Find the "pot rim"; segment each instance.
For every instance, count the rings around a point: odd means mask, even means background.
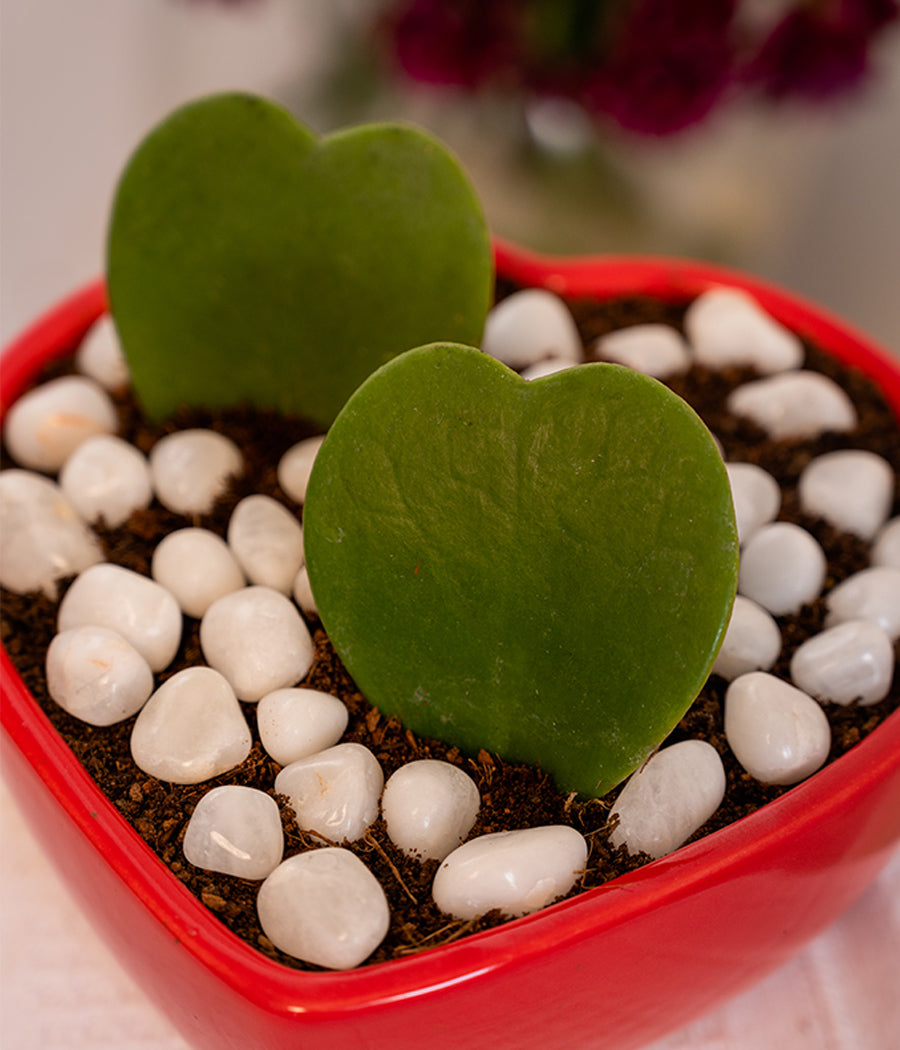
[[[761,809],[706,837],[597,888],[501,926],[410,956],[339,973],[297,971],[269,959],[231,932],[188,891],[110,803],[38,707],[4,651],[0,655],[0,723],[75,824],[160,923],[227,987],[254,1003],[284,1014],[302,1013],[318,1019],[431,994],[491,972],[512,969],[677,900],[690,897],[728,877],[737,878],[750,859],[786,844],[801,829],[840,813],[886,777],[900,773],[900,709],[850,751]],[[900,362],[819,307],[770,284],[726,267],[681,259],[634,256],[547,257],[495,241],[497,269],[514,281],[548,288],[569,297],[641,293],[673,300],[690,298],[713,285],[730,285],[751,292],[774,317],[831,351],[842,363],[855,365],[877,382],[900,419]],[[96,279],[49,310],[6,348],[0,380],[0,409],[5,409],[33,377],[43,361],[71,350],[107,306],[103,282]]]

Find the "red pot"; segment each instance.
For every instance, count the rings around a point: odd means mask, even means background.
[[[10,788],[77,897],[132,975],[191,1043],[210,1050],[292,1050],[389,1050],[426,1043],[432,1050],[458,1047],[463,1023],[469,1045],[522,1050],[588,1046],[628,1050],[676,1028],[776,968],[849,905],[876,876],[900,836],[900,711],[856,748],[760,811],[712,835],[595,890],[485,933],[413,957],[345,973],[300,973],[270,961],[233,936],[175,878],[110,804],[56,734],[3,653],[0,668],[3,759]],[[774,317],[877,380],[900,417],[900,366],[882,351],[815,307],[747,276],[692,262],[629,258],[556,260],[532,256],[501,244],[497,247],[498,272],[524,284],[546,286],[564,295],[606,297],[635,292],[683,301],[714,284],[731,284],[750,291]],[[9,347],[3,360],[2,405],[9,405],[45,360],[70,350],[104,308],[104,291],[98,282],[59,304]]]

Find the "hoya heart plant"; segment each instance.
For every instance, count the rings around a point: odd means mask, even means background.
[[[151,416],[161,419],[182,404],[222,407],[242,402],[292,413],[327,428],[355,386],[396,353],[435,339],[479,341],[492,289],[492,255],[480,204],[457,160],[438,142],[417,128],[392,124],[366,125],[320,138],[277,105],[252,95],[226,94],[202,99],[177,110],[146,137],[130,160],[117,189],[108,236],[107,282],[111,309],[140,401]]]
[[[140,402],[157,419],[184,405],[223,406],[246,403],[303,417],[329,431],[316,462],[304,507],[306,561],[319,615],[336,650],[370,702],[415,730],[475,753],[483,749],[540,766],[565,790],[601,796],[641,764],[669,733],[699,692],[724,636],[736,587],[738,548],[728,476],[709,432],[687,405],[654,379],[609,364],[586,364],[530,383],[477,348],[492,291],[492,256],[481,208],[460,166],[435,139],[413,128],[382,123],[319,137],[275,105],[248,95],[222,95],[185,106],[155,129],[136,152],[119,185],[109,234],[108,287],[112,311]]]
[[[544,768],[563,790],[601,796],[641,764],[674,727],[700,691],[722,641],[736,588],[737,546],[731,496],[724,465],[707,429],[687,404],[654,379],[615,365],[589,363],[529,382],[477,349],[445,344],[413,349],[382,368],[361,386],[335,421],[315,462],[304,510],[306,558],[319,613],[333,644],[368,700],[419,733],[447,740],[474,754],[481,748]]]

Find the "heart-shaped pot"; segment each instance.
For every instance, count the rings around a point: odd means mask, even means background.
[[[381,1049],[427,1044],[436,1050],[458,1046],[463,1018],[469,1045],[522,1050],[581,1046],[629,1050],[685,1022],[774,968],[840,913],[874,878],[900,836],[900,712],[895,713],[857,747],[756,813],[629,875],[525,918],[419,955],[346,973],[300,973],[271,962],[227,931],[170,873],[105,798],[52,728],[3,652],[2,659],[2,753],[9,786],[78,898],[129,970],[190,1042],[199,1047]],[[671,260],[600,259],[567,261],[540,259],[500,246],[498,272],[522,284],[548,287],[564,295],[604,298],[639,292],[681,302],[718,283],[749,290],[773,316],[874,378],[900,415],[900,367],[840,323],[784,292],[723,269]],[[3,367],[3,405],[14,399],[45,360],[71,349],[105,306],[102,286],[94,285],[54,309],[9,348]]]

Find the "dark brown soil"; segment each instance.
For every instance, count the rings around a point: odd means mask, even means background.
[[[133,719],[109,728],[93,728],[71,718],[49,699],[44,682],[43,657],[54,632],[56,603],[38,595],[19,596],[2,592],[2,641],[40,706],[112,802],[184,884],[233,931],[267,955],[295,968],[309,968],[275,949],[261,932],[255,912],[256,883],[195,869],[184,860],[180,847],[186,823],[199,798],[214,785],[239,782],[270,792],[279,766],[264,752],[255,733],[255,705],[242,705],[256,742],[245,764],[224,776],[196,786],[171,785],[146,776],[133,764],[128,746]],[[310,621],[316,644],[315,662],[304,684],[338,695],[349,706],[350,724],[345,738],[371,747],[388,777],[401,764],[420,757],[438,757],[459,764],[474,777],[483,798],[475,834],[550,823],[569,823],[586,835],[590,849],[587,871],[574,893],[596,886],[644,862],[608,844],[606,821],[615,793],[598,800],[564,796],[539,769],[503,763],[495,754],[464,755],[440,742],[418,738],[368,704],[340,663],[319,623]],[[753,373],[734,370],[717,374],[698,368],[669,385],[695,407],[723,444],[726,458],[759,463],[781,481],[784,497],[780,519],[799,522],[820,541],[830,561],[825,591],[868,564],[868,545],[798,511],[796,477],[813,456],[840,447],[868,448],[886,458],[900,477],[900,437],[896,420],[876,388],[862,375],[848,372],[811,346],[806,365],[839,379],[855,403],[861,420],[857,432],[801,442],[771,442],[752,424],[731,418],[723,408],[728,391]],[[164,428],[149,426],[128,397],[121,397],[122,435],[147,452],[163,431],[204,425],[226,432],[243,448],[250,470],[210,514],[193,522],[223,533],[236,500],[252,492],[268,493],[301,513],[277,485],[276,466],[280,455],[293,443],[313,432],[301,422],[246,410],[182,413]],[[408,860],[391,844],[380,821],[353,848],[375,872],[387,892],[393,917],[390,932],[370,963],[431,947],[503,921],[494,914],[476,922],[453,921],[431,903],[430,884],[437,865]],[[696,838],[752,812],[787,789],[757,784],[735,761],[725,741],[721,719],[725,682],[713,676],[669,740],[700,736],[714,745],[722,756],[729,782],[724,803]],[[101,533],[110,559],[148,575],[152,550],[163,535],[186,522],[156,505],[133,515],[126,527]],[[587,347],[600,333],[640,321],[664,321],[680,326],[684,308],[643,300],[625,300],[599,307],[591,303],[572,303]],[[850,749],[900,704],[900,672],[886,701],[864,708],[825,705],[833,733],[832,759]],[[796,615],[778,620],[786,644],[774,672],[787,679],[790,657],[801,641],[823,628],[824,603],[821,598]],[[201,660],[197,621],[187,618],[180,654],[162,678]],[[298,831],[289,810],[283,808],[287,855],[315,846]],[[69,367],[65,362],[50,369],[55,375]],[[13,465],[4,449],[2,466]]]

